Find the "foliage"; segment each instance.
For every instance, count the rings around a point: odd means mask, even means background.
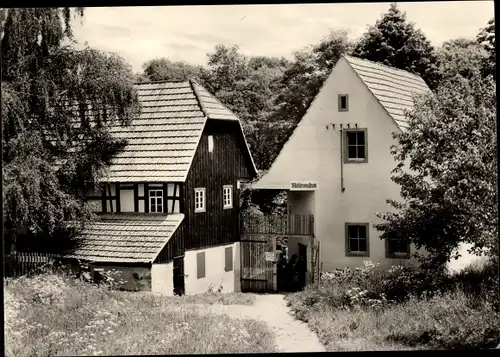
[[[146,80],[153,81],[183,81],[191,79],[198,79],[202,68],[201,66],[195,66],[183,61],[172,61],[167,58],[155,58],[143,64],[143,69]]]
[[[62,274],[43,274],[28,278],[21,278],[4,284],[6,321],[5,338],[7,356],[93,355],[126,355],[173,354],[274,352],[273,337],[264,325],[256,321],[231,319],[229,317],[201,313],[194,310],[191,302],[179,303],[183,297],[166,297],[134,293],[113,291],[101,286],[95,286]]]
[[[399,164],[393,172],[392,180],[401,187],[402,202],[387,200],[397,210],[380,215],[385,221],[375,227],[382,231],[381,238],[394,238],[407,239],[418,248],[424,247],[429,254],[421,260],[434,266],[444,264],[452,257],[452,252],[461,243],[471,243],[473,253],[480,254],[485,250],[492,256],[497,256],[498,222],[497,187],[496,85],[491,79],[483,80],[478,75],[469,80],[458,76],[442,83],[435,95],[426,96],[417,101],[414,111],[407,114],[409,129],[396,136],[397,142],[390,150]]]
[[[422,77],[431,89],[435,88],[439,81],[439,72],[436,65],[436,56],[433,48],[421,30],[416,28],[414,24],[407,21],[406,17],[406,13],[400,11],[396,4],[392,3],[387,13],[384,14],[381,19],[377,20],[374,26],[370,26],[368,30],[359,41],[353,51],[353,55],[376,62],[418,74]]]
[[[306,112],[309,106],[340,57],[344,54],[349,54],[353,46],[348,37],[348,32],[343,30],[332,31],[316,45],[308,47],[298,52],[294,53],[294,60],[284,73],[280,83],[280,92],[278,97],[275,102],[278,107],[276,115],[276,119],[290,121],[293,125],[288,133],[283,138],[280,143],[281,147],[297,124]]]
[[[479,44],[482,45],[489,55],[487,59],[485,59],[483,67],[483,75],[485,76],[492,75],[496,80],[496,53],[495,30],[495,20],[494,18],[488,21],[487,26],[480,31],[476,39]]]
[[[79,193],[93,187],[114,154],[125,144],[112,138],[108,129],[109,124],[118,120],[126,125],[138,112],[137,100],[132,84],[132,72],[120,57],[104,54],[88,48],[77,50],[70,46],[62,46],[64,39],[73,39],[70,25],[71,13],[69,8],[8,9],[3,29],[2,40],[2,144],[4,184],[4,204],[5,239],[12,244],[18,231],[26,227],[29,233],[40,240],[52,239],[50,246],[61,248],[67,243],[69,238],[87,221],[92,218],[92,213]],[[76,8],[75,13],[83,17],[83,8]]]
[[[467,79],[471,79],[481,74],[481,70],[485,60],[488,58],[488,53],[482,46],[475,41],[461,38],[447,41],[437,50],[437,59],[442,81],[453,78],[458,75]]]
[[[278,81],[287,65],[287,60],[270,57],[249,57],[240,53],[238,46],[227,47],[222,45],[217,45],[214,53],[208,54],[208,67],[201,71],[201,82],[209,92],[213,94],[242,120],[243,128],[255,161],[258,168],[268,168],[277,153],[276,146],[288,126],[287,122],[279,122],[273,121],[272,116],[274,111],[273,101],[276,96]]]
[[[322,275],[320,285],[307,287],[304,291],[286,296],[297,318],[306,322],[316,332],[329,351],[348,350],[376,350],[440,348],[474,348],[495,347],[500,341],[499,329],[500,314],[493,310],[494,299],[490,299],[495,285],[491,278],[494,265],[490,263],[479,267],[470,267],[455,275],[434,274],[410,267],[393,266],[389,269],[384,269],[370,262],[365,262],[365,267],[353,270],[346,269]]]

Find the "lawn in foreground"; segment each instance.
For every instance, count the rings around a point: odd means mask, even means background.
[[[64,276],[51,274],[43,274],[32,278],[21,278],[4,284],[6,323],[5,336],[7,356],[91,355],[159,354],[252,353],[275,351],[273,337],[265,325],[253,320],[235,320],[223,315],[219,316],[200,314],[190,307],[190,301],[198,303],[212,299],[220,302],[216,294],[199,299],[190,296],[181,304],[182,298],[167,298],[158,296],[111,291],[70,279]],[[249,303],[249,299],[238,298],[236,294],[233,301]],[[172,305],[180,305],[173,310]]]

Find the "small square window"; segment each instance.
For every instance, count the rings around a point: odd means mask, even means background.
[[[386,239],[386,257],[389,258],[406,259],[410,258],[410,245],[407,239],[402,239],[394,238],[392,239]]]
[[[161,190],[149,190],[150,212],[151,213],[163,213],[163,191]]]
[[[344,148],[344,163],[364,163],[368,162],[367,139],[367,129],[349,129],[344,131],[344,139],[345,143]]]
[[[342,112],[344,111],[348,111],[348,95],[346,94],[340,94],[338,97],[338,110]]]
[[[195,212],[205,212],[206,210],[206,198],[205,200],[206,189],[204,188],[195,188]]]
[[[346,223],[346,256],[369,256],[369,233],[368,235],[369,223]]]
[[[232,208],[232,196],[233,186],[231,185],[226,185],[224,186],[223,187],[223,207],[224,209],[228,209]]]

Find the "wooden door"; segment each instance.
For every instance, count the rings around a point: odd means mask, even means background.
[[[184,256],[178,256],[180,257],[175,257],[173,260],[173,276],[174,294],[177,295],[181,296],[185,294],[184,263]]]

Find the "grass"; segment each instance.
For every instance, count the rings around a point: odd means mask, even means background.
[[[227,316],[198,313],[190,305],[194,303],[251,303],[251,298],[244,298],[237,294],[232,294],[225,298],[216,294],[207,294],[200,297],[174,298],[113,291],[71,279],[66,276],[48,273],[29,278],[22,278],[4,283],[6,321],[5,338],[7,356],[96,355],[157,354],[253,353],[274,352],[274,338],[265,325],[256,321],[231,319]]]
[[[393,284],[381,281],[381,272],[373,268],[355,271],[349,279],[341,278],[330,278],[322,283],[321,288],[309,287],[301,292],[287,295],[287,299],[297,318],[308,323],[309,327],[316,332],[328,351],[395,350],[438,349],[495,348],[500,342],[500,314],[494,311],[492,302],[488,300],[488,296],[483,289],[482,295],[474,295],[471,290],[470,275],[480,276],[481,271],[469,271],[453,277],[456,286],[434,294],[422,295],[409,295],[401,301],[388,301],[376,297],[375,290],[379,295],[385,285],[392,288]],[[467,289],[463,289],[462,280],[466,282]],[[363,289],[355,289],[362,284]],[[399,278],[395,281],[401,282]]]
[[[215,292],[213,293],[208,293],[196,295],[185,295],[181,297],[176,296],[174,297],[165,297],[165,302],[170,303],[175,305],[196,304],[206,304],[213,305],[211,304],[234,305],[244,305],[249,306],[254,304],[256,299],[255,295],[247,293],[219,293]]]

